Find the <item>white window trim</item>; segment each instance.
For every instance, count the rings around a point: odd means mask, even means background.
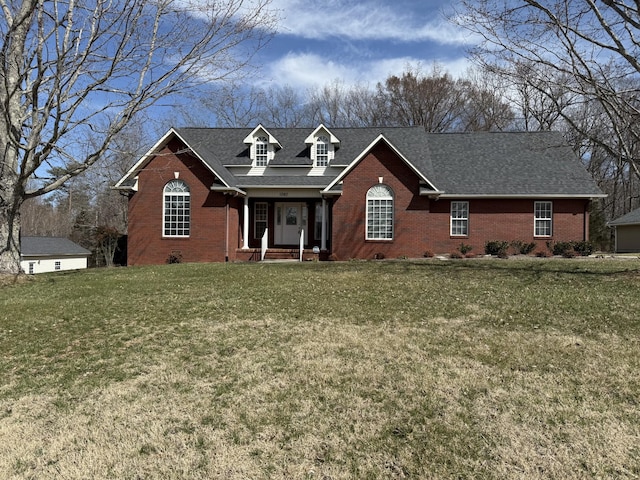
[[[387,185],[383,184],[376,184],[367,191],[366,198],[366,207],[365,230],[365,240],[370,241],[393,241],[395,233],[395,205],[393,189]],[[391,202],[391,237],[380,237],[370,236],[369,229],[370,206],[369,201],[380,201]],[[390,194],[383,196],[381,195],[371,196],[370,193],[376,190],[381,191],[375,187],[383,187]]]
[[[450,237],[469,237],[469,201],[452,201],[450,207]],[[455,233],[453,228],[454,224],[454,220],[460,221],[462,220],[466,221],[465,226],[466,233],[461,234],[459,233]],[[454,217],[454,205],[465,205],[466,215],[465,217]],[[460,212],[459,208],[455,209]]]
[[[553,236],[553,201],[534,201],[534,220],[533,231],[534,237],[539,238],[549,238]],[[549,222],[549,234],[542,235],[537,233],[537,225],[539,221],[542,222]],[[549,204],[549,217],[538,217],[538,204]]]
[[[190,236],[192,218],[191,217],[191,196],[190,189],[187,183],[181,180],[171,180],[164,186],[162,193],[162,203],[163,207],[162,212],[162,234],[163,238],[189,238]],[[185,197],[189,197],[189,205],[187,210],[189,219],[188,224],[188,234],[171,234],[167,233],[166,218],[166,199],[167,195],[172,195]],[[172,183],[179,182],[186,187],[187,190],[182,192],[167,192],[167,189]]]
[[[329,166],[332,159],[333,147],[328,137],[324,135],[320,135],[315,138],[313,146],[314,150],[313,152],[314,162],[315,167],[325,167]],[[319,162],[318,146],[322,144],[326,146],[326,160],[321,165]]]
[[[258,235],[258,230],[257,226],[259,221],[264,222],[265,226],[265,231],[268,226],[268,202],[256,202],[254,205],[254,239],[261,239],[263,235]],[[258,211],[258,205],[264,206],[264,216],[265,214],[264,220],[259,220],[257,215]]]
[[[270,159],[270,152],[272,149],[266,136],[256,136],[253,143],[252,148],[252,158],[254,167],[264,167],[268,166]],[[264,146],[265,150],[265,153],[260,155],[265,157],[263,165],[262,160],[260,164],[258,162],[258,146]]]

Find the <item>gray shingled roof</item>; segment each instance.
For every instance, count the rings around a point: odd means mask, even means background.
[[[640,224],[640,209],[636,209],[618,218],[613,220],[608,223],[610,226],[631,225]]]
[[[420,127],[372,128],[332,128],[328,129],[341,141],[332,161],[332,166],[349,166],[381,134],[439,191],[452,196],[578,196],[586,197],[603,196],[594,181],[558,132],[429,134]],[[336,177],[268,176],[234,176],[226,166],[250,166],[249,147],[242,140],[254,130],[247,128],[180,128],[175,131],[198,156],[230,187],[303,186],[324,188]],[[283,148],[278,149],[269,166],[312,166],[309,147],[304,141],[314,128],[268,128],[269,133],[275,137]]]
[[[91,255],[90,251],[78,245],[67,238],[57,237],[47,237],[25,236],[21,238],[21,256],[78,256]]]
[[[246,147],[243,143],[243,139],[249,134],[251,130],[247,129],[223,128],[219,129],[203,128],[180,128],[175,130],[178,134],[194,152],[200,156],[224,183],[231,187],[236,187],[236,182],[235,178],[224,166],[228,158],[239,155],[243,155],[245,151],[248,159],[248,151]]]
[[[293,187],[297,186],[306,187],[318,187],[318,189],[323,189],[336,177],[332,176],[245,176],[237,178],[237,183],[240,188],[249,187]]]
[[[559,132],[428,134],[428,143],[435,174],[433,180],[438,188],[448,195],[478,195],[515,196],[558,195],[571,196],[576,195],[597,196],[602,194],[591,177],[567,144]]]

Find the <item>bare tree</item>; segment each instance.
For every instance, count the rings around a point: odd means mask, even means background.
[[[2,77],[0,84],[0,103],[2,107],[0,128],[0,271],[14,273],[19,271],[20,208],[24,200],[54,191],[70,179],[86,170],[107,152],[113,139],[137,114],[185,89],[202,83],[223,80],[241,69],[271,35],[274,20],[267,10],[269,0],[256,0],[250,3],[241,0],[117,0],[106,2],[94,0],[20,0],[14,1],[0,0],[2,12],[0,58]],[[56,166],[56,175],[44,175],[45,169]],[[34,188],[29,188],[29,180],[38,177]]]
[[[464,106],[460,113],[459,129],[466,132],[473,131],[502,131],[512,129],[514,124],[515,115],[507,94],[508,90],[500,78],[485,71],[477,71],[469,69],[464,78],[458,80],[455,85],[461,90],[464,101]]]
[[[465,102],[463,94],[456,84],[455,80],[447,73],[442,72],[440,67],[434,66],[430,75],[423,75],[419,68],[410,68],[399,77],[394,75],[386,79],[385,83],[377,86],[379,96],[385,99],[386,109],[391,123],[403,126],[411,126],[418,125],[423,126],[427,132],[441,132],[458,130],[461,116],[464,109]]]
[[[308,105],[310,118],[313,125],[322,124],[335,127],[351,127],[380,126],[385,124],[387,115],[378,95],[365,85],[359,85],[349,86],[340,80],[335,80],[325,86],[316,88],[310,91]]]
[[[640,136],[640,3],[623,0],[524,0],[517,2],[495,2],[491,0],[462,0],[463,8],[453,19],[476,34],[482,41],[472,52],[478,62],[492,71],[514,80],[516,84],[526,78],[523,100],[537,102],[538,106],[527,105],[527,111],[541,113],[535,120],[540,128],[548,128],[560,119],[579,135],[640,177],[640,153],[637,148]],[[597,127],[576,112],[597,111],[600,122]]]

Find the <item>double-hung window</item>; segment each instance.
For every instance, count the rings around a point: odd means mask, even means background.
[[[552,201],[536,201],[534,207],[534,236],[539,237],[548,237],[552,236]]]
[[[258,239],[262,238],[267,228],[268,212],[267,203],[262,202],[258,202],[255,204],[254,227],[254,238]]]
[[[321,136],[317,138],[315,147],[316,149],[315,153],[316,159],[316,166],[323,167],[328,166],[329,162],[329,141],[326,136]]]
[[[366,217],[367,215],[366,240],[393,240],[394,207],[393,192],[387,185],[378,184],[369,189],[366,196],[367,202]]]
[[[190,190],[188,186],[184,181],[178,180],[172,180],[166,184],[164,189],[163,228],[163,235],[166,237],[188,237],[190,234]]]
[[[255,166],[261,167],[268,165],[268,141],[266,137],[258,137],[255,142],[254,146],[255,150]]]
[[[451,236],[468,236],[469,206],[469,202],[465,201],[451,201],[451,208],[450,231]]]

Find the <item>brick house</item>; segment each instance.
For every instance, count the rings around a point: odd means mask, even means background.
[[[260,125],[253,129],[231,128],[172,128],[113,187],[127,192],[129,200],[128,264],[163,264],[171,259],[189,262],[213,262],[259,260],[266,248],[266,256],[309,256],[319,251],[320,258],[372,258],[381,254],[387,258],[423,256],[425,252],[450,253],[463,242],[481,254],[487,241],[498,240],[535,242],[588,240],[589,201],[604,196],[558,132],[429,134],[420,127],[392,128],[266,128]]]

